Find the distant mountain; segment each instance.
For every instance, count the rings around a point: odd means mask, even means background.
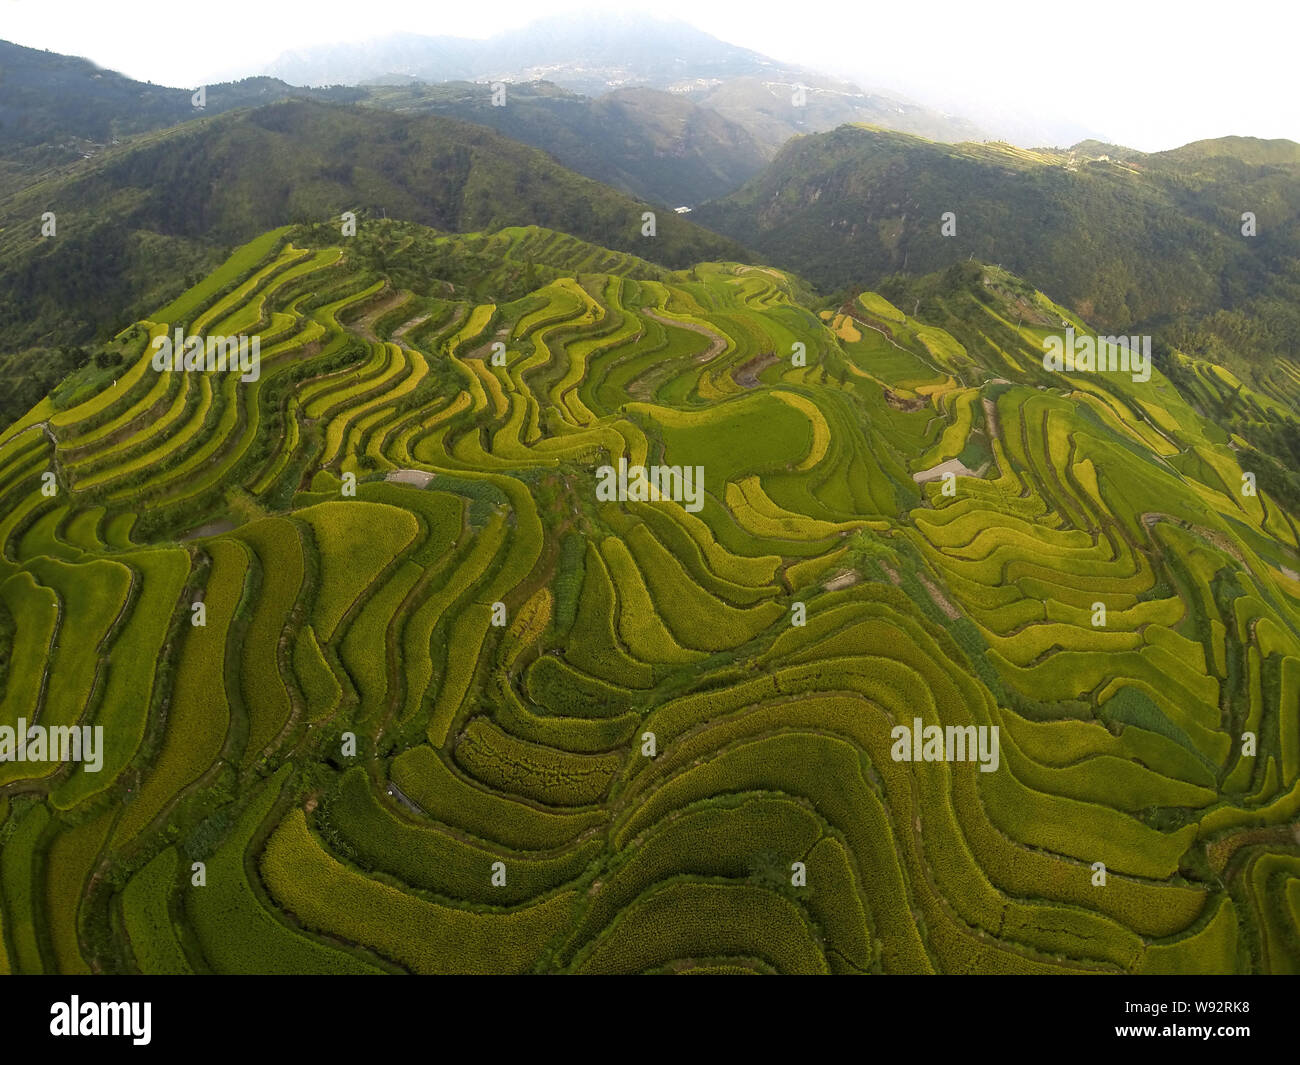
[[[34,158],[49,163],[74,158],[121,137],[173,125],[236,108],[260,105],[291,97],[311,97],[340,102],[354,102],[366,95],[360,90],[342,87],[329,90],[300,89],[266,77],[247,78],[238,83],[205,86],[202,111],[192,104],[193,89],[172,88],[140,82],[82,59],[0,41],[0,150],[10,162],[22,158]]]
[[[742,126],[684,96],[646,88],[619,89],[595,98],[578,95],[544,82],[509,85],[505,106],[493,106],[487,87],[462,81],[438,85],[415,83],[400,87],[370,87],[367,103],[404,113],[437,113],[485,125],[519,141],[547,150],[567,167],[637,196],[671,206],[691,206],[733,191],[761,169],[773,154]]]
[[[513,138],[551,152],[566,166],[632,194],[668,206],[691,205],[729,193],[758,171],[777,147],[759,143],[744,129],[682,95],[649,89],[625,89],[594,100],[549,84],[511,85],[508,107],[492,107],[488,86],[466,82],[432,85],[398,77],[395,84],[360,87],[300,88],[266,76],[204,87],[204,110],[192,105],[193,91],[140,83],[81,59],[0,42],[0,196],[19,187],[35,172],[92,155],[127,137],[231,110],[291,99],[366,104],[407,113],[435,113],[488,125]]]
[[[548,81],[511,81],[504,106],[493,106],[489,81],[419,81],[404,73],[371,79],[367,85],[303,88],[264,76],[204,86],[204,110],[193,107],[193,90],[143,84],[80,59],[0,42],[0,197],[22,186],[34,173],[92,155],[127,137],[236,109],[292,99],[365,104],[400,112],[439,114],[489,126],[510,137],[550,152],[565,166],[638,197],[669,207],[693,206],[731,192],[757,173],[792,134],[828,129],[847,121],[866,121],[941,139],[980,136],[968,123],[829,79],[790,69],[677,24],[603,18],[589,25],[550,20],[535,34],[516,33],[490,61],[533,54],[553,56],[570,46],[585,55],[581,62],[519,66],[519,70],[591,71],[592,57],[623,55],[630,65],[620,69],[639,85],[610,89],[622,75],[597,83],[583,75],[573,82],[599,95],[584,95]],[[437,69],[469,78],[497,68],[467,61],[484,42],[441,43],[432,53],[408,38],[390,38],[336,53],[340,63],[363,63],[371,52],[405,57],[406,70],[412,55],[437,55]],[[649,27],[666,28],[670,50],[691,58],[694,71],[762,70],[762,76],[688,79],[671,92],[648,85],[673,80],[658,76],[651,55],[663,42]],[[336,81],[363,73],[344,65]],[[792,102],[796,87],[804,94],[804,106]],[[366,75],[385,66],[365,66]]]
[[[1148,156],[1155,166],[1169,161],[1179,166],[1219,160],[1226,160],[1247,166],[1288,167],[1300,167],[1300,144],[1287,139],[1263,139],[1236,135],[1193,142],[1178,148]]]
[[[399,34],[353,44],[320,46],[284,53],[263,72],[296,85],[356,84],[395,75],[427,81],[502,79],[519,81],[548,80],[588,96],[631,85],[668,89],[687,87],[695,82],[774,73],[782,69],[781,64],[758,53],[729,44],[682,22],[656,19],[644,15],[603,13],[596,15],[560,15],[539,20],[522,28],[505,31],[483,40]]]
[[[846,126],[829,133],[793,139],[766,170],[741,189],[691,215],[827,289],[876,284],[893,273],[923,274],[969,259],[998,263],[1108,330],[1150,332],[1189,354],[1226,365],[1252,380],[1269,373],[1274,358],[1300,356],[1300,144],[1229,137],[1152,155],[1089,141],[1070,149],[1028,151],[997,143],[945,145],[879,129]],[[944,212],[953,212],[956,233],[945,237],[941,229]],[[1243,235],[1245,213],[1253,214],[1256,236]]]
[[[690,98],[746,129],[773,154],[794,135],[827,131],[847,123],[864,123],[907,132],[939,141],[957,141],[983,138],[983,130],[967,120],[933,111],[897,97],[866,92],[851,83],[805,73],[783,71],[771,77],[742,77],[690,91]]]
[[[396,33],[368,40],[342,42],[286,51],[260,72],[296,85],[358,85],[364,82],[392,82],[422,77],[436,81],[473,79],[479,70],[482,41],[451,37],[431,37],[407,33]]]
[[[673,269],[709,259],[750,259],[742,246],[693,224],[670,210],[658,209],[654,238],[640,235],[647,204],[564,168],[546,154],[481,127],[434,115],[401,115],[374,109],[286,100],[274,105],[203,119],[108,150],[30,186],[0,203],[0,352],[79,345],[112,331],[170,298],[222,260],[231,248],[270,228],[290,223],[337,222],[341,211],[403,219],[454,232],[489,231],[512,225],[542,224]],[[45,350],[13,370],[16,381],[29,369],[31,390],[47,388],[69,368]],[[57,236],[42,239],[39,221],[46,210],[56,213]]]
[[[465,81],[548,82],[591,97],[634,86],[683,93],[745,128],[772,153],[793,133],[822,131],[847,121],[867,121],[943,140],[963,140],[984,135],[973,124],[895,97],[865,92],[851,83],[829,78],[728,43],[683,23],[635,15],[560,15],[481,40],[399,34],[363,42],[309,48],[283,54],[263,72],[292,84],[315,85]],[[794,87],[807,86],[807,105],[801,109],[791,104]]]

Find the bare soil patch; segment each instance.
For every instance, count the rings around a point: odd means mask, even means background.
[[[914,473],[913,478],[917,483],[921,484],[941,479],[947,473],[952,473],[957,476],[970,477],[978,476],[977,471],[973,471],[958,459],[950,459],[927,470]]]
[[[845,570],[838,573],[822,585],[825,591],[837,591],[855,584],[859,581],[860,577],[856,571],[850,570]]]
[[[780,357],[774,353],[765,353],[755,357],[738,369],[733,375],[735,382],[744,388],[749,389],[759,386],[758,376],[768,367],[780,361]]]
[[[929,405],[929,399],[925,397],[918,397],[914,399],[910,399],[895,392],[888,387],[884,387],[883,392],[885,400],[891,408],[905,412],[914,412],[922,409]]]
[[[410,469],[399,469],[388,472],[385,477],[385,481],[410,485],[420,488],[425,488],[434,478],[434,474],[426,471]]]
[[[952,621],[961,617],[960,613],[939,589],[923,574],[917,573],[918,579],[939,609]]]

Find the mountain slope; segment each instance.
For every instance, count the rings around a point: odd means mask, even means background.
[[[1300,166],[1292,161],[1295,145],[1270,148],[1268,163],[1238,156],[1239,144],[1204,145],[1152,156],[1130,151],[1112,156],[1099,145],[1071,151],[1028,151],[995,144],[942,145],[887,131],[852,126],[792,141],[764,172],[739,191],[700,210],[696,217],[828,288],[873,283],[894,272],[926,273],[969,258],[1001,263],[1108,329],[1177,327],[1179,344],[1221,358],[1247,359],[1300,351],[1300,318],[1296,314],[1300,257]],[[1258,237],[1242,236],[1242,211],[1256,212]],[[956,234],[945,238],[941,231],[944,212],[955,214]],[[1242,344],[1250,324],[1266,332]],[[1208,318],[1221,311],[1230,317],[1216,324]]]
[[[482,40],[400,34],[376,40],[301,50],[283,55],[264,72],[293,84],[318,85],[377,83],[402,86],[412,81],[549,82],[591,97],[632,86],[683,93],[743,127],[772,153],[795,132],[818,132],[848,121],[875,123],[949,141],[983,136],[973,123],[892,96],[866,92],[854,85],[732,45],[683,23],[640,15],[607,13],[556,16]],[[790,97],[795,86],[807,88],[807,105],[792,109]]]
[[[768,75],[740,77],[690,90],[690,97],[746,129],[774,155],[792,136],[828,131],[847,123],[865,123],[941,141],[973,140],[986,136],[977,125],[957,116],[948,115],[890,95],[867,92],[846,81],[788,69]]]
[[[791,135],[826,130],[845,122],[869,122],[946,140],[978,137],[979,130],[962,120],[746,53],[690,30],[697,57],[750,56],[735,69],[752,72],[742,76],[689,78],[669,92],[664,78],[650,78],[646,72],[665,69],[640,59],[639,75],[581,87],[596,94],[585,96],[546,82],[519,81],[535,69],[562,79],[592,59],[584,42],[605,32],[599,20],[566,45],[584,58],[551,64],[526,64],[513,74],[506,106],[492,106],[490,85],[443,78],[495,78],[492,67],[446,61],[437,84],[398,74],[358,87],[296,88],[276,78],[256,77],[204,87],[205,108],[194,108],[190,91],[137,82],[79,59],[0,42],[0,194],[19,188],[37,172],[93,155],[129,136],[236,109],[292,99],[365,104],[406,113],[435,113],[487,125],[513,138],[551,152],[565,165],[589,177],[667,206],[694,205],[730,192],[759,171]],[[491,50],[493,63],[562,46],[540,34],[523,34],[505,51]],[[636,25],[646,38],[635,47],[672,50],[678,28],[654,22]],[[633,47],[625,30],[593,51],[601,55]],[[568,41],[562,25],[549,36]],[[792,101],[796,88],[805,95],[801,106]]]
[[[544,153],[483,128],[436,116],[412,116],[304,101],[288,101],[267,107],[198,120],[177,129],[149,134],[23,189],[0,207],[0,350],[82,344],[169,299],[255,233],[286,223],[336,220],[344,210],[402,218],[450,231],[493,230],[504,226],[543,224],[673,267],[708,258],[746,259],[743,248],[662,208],[656,211],[657,236],[641,237],[642,215],[650,206],[565,169]],[[44,389],[69,368],[45,350],[13,369],[19,377],[28,367]],[[57,236],[41,238],[39,221],[46,210],[56,213]]]
[[[1294,820],[1300,797],[1300,557],[1293,514],[1266,489],[1243,498],[1241,458],[1226,430],[1189,407],[1165,377],[1042,371],[1043,341],[1082,320],[1007,272],[971,263],[919,293],[953,333],[866,291],[818,309],[781,270],[706,262],[676,273],[542,229],[463,239],[381,220],[341,243],[323,229],[264,233],[197,286],[114,339],[115,366],[87,367],[0,436],[0,726],[103,726],[103,765],[29,757],[0,759],[0,837],[7,873],[6,923],[40,931],[0,937],[0,969],[12,972],[484,972],[1283,973],[1298,966]],[[180,326],[195,337],[241,330],[262,337],[259,375],[154,367],[150,342]],[[658,494],[601,491],[621,462],[677,469]],[[911,756],[912,722],[947,736],[947,757]]]
[[[80,58],[43,51],[0,40],[0,150],[8,165],[20,160],[52,162],[67,161],[119,138],[188,121],[202,115],[275,102],[282,99],[310,97],[344,103],[354,102],[365,95],[361,90],[343,87],[326,90],[301,89],[261,76],[236,82],[204,87],[204,108],[197,110],[192,101],[194,89],[174,88],[137,81]]]
[[[550,152],[566,166],[636,196],[670,206],[699,203],[732,191],[757,172],[776,148],[756,141],[746,130],[683,96],[646,88],[618,90],[595,99],[545,83],[511,85],[508,107],[492,107],[489,86],[471,83],[374,85],[363,87],[297,88],[273,78],[257,77],[204,87],[204,109],[194,107],[191,91],[138,82],[78,58],[34,50],[0,41],[0,198],[43,172],[96,154],[130,136],[237,109],[292,99],[365,104],[406,114],[431,113],[487,125],[516,140]]]
[[[366,103],[404,113],[435,113],[485,125],[511,138],[545,150],[569,168],[635,196],[670,206],[691,206],[729,193],[759,172],[772,153],[743,127],[708,107],[699,106],[685,96],[646,88],[619,89],[594,98],[578,95],[545,83],[511,84],[508,89],[505,106],[493,106],[487,86],[453,82],[369,88]]]
[[[606,12],[598,15],[560,15],[539,19],[522,28],[507,30],[481,40],[401,34],[350,44],[345,48],[326,46],[297,50],[281,56],[267,67],[265,73],[297,85],[353,84],[395,76],[430,81],[500,79],[528,81],[546,79],[583,94],[597,94],[619,86],[644,85],[665,90],[699,79],[718,79],[774,72],[780,64],[753,51],[728,44],[685,23],[641,15]]]

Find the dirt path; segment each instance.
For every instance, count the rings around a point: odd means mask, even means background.
[[[986,396],[981,398],[985,414],[986,424],[991,440],[995,439],[1001,442],[1003,438],[995,402]]]
[[[1226,535],[1177,517],[1159,512],[1145,512],[1140,515],[1140,521],[1148,527],[1162,521],[1192,532],[1231,556],[1245,567],[1249,569],[1242,554]]]
[[[841,306],[841,311],[862,325],[879,333],[894,347],[926,365],[940,378],[953,377],[964,388],[966,383],[961,377],[941,368],[931,361],[931,357],[921,355],[912,349],[904,347],[895,341],[891,330],[885,325],[865,316],[863,311],[851,301]]]
[[[394,330],[391,335],[393,340],[400,340],[406,336],[411,330],[418,327],[426,322],[431,316],[431,312],[408,320]]]
[[[407,296],[399,291],[390,293],[387,297],[379,296],[378,302],[371,304],[370,308],[359,317],[347,323],[340,323],[345,329],[359,334],[365,339],[376,343],[380,342],[373,328],[376,321],[395,307],[406,301]]]
[[[937,607],[951,620],[958,620],[962,615],[933,582],[924,573],[918,573],[917,577]]]
[[[716,332],[697,324],[667,317],[643,308],[640,313],[664,325],[685,329],[696,333],[710,339],[711,343],[707,351],[696,357],[696,362],[701,364],[710,361],[725,349],[727,345],[727,338]]]

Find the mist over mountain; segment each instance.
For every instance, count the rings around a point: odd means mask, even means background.
[[[882,83],[882,72],[867,64],[850,62],[838,64],[826,72],[864,86],[870,91],[899,96],[932,113],[957,115],[983,132],[960,138],[933,137],[922,129],[904,130],[939,140],[1001,140],[1023,147],[1067,147],[1089,139],[1108,140],[1107,131],[1075,115],[1039,108],[1031,95],[1012,102],[984,99],[978,84],[957,92],[937,90],[926,84],[925,71],[897,82],[886,80]]]
[[[313,47],[284,53],[262,72],[291,83],[306,85],[351,84],[396,76],[428,81],[501,79],[506,80],[549,80],[577,92],[595,94],[631,84],[664,89],[683,88],[695,82],[780,72],[779,62],[720,40],[685,23],[632,15],[602,13],[599,17],[567,15],[554,16],[480,40],[401,33],[353,43]]]
[[[368,87],[366,103],[405,114],[426,113],[440,114],[492,127],[504,135],[547,151],[567,167],[630,193],[668,206],[693,205],[730,193],[758,172],[774,152],[743,125],[683,94],[641,87],[619,89],[590,98],[545,82],[510,84],[506,106],[493,106],[491,94],[482,83],[451,82],[440,84],[416,83]]]
[[[547,83],[511,85],[508,107],[494,107],[488,85],[465,82],[431,84],[399,79],[395,85],[296,87],[263,75],[202,87],[201,107],[194,104],[195,92],[135,81],[81,59],[0,42],[0,195],[9,187],[17,188],[45,169],[89,158],[129,137],[233,110],[290,99],[365,105],[409,114],[432,113],[490,126],[516,140],[547,151],[573,170],[664,206],[694,205],[734,190],[762,167],[780,145],[756,138],[745,128],[683,94],[645,88],[619,89],[594,99]]]
[[[591,97],[621,88],[642,87],[687,94],[745,128],[772,150],[795,132],[817,132],[850,120],[872,122],[944,140],[968,139],[982,135],[974,124],[910,102],[895,94],[868,93],[852,83],[792,65],[728,43],[682,22],[602,12],[599,16],[557,15],[483,40],[398,34],[346,44],[318,46],[284,53],[261,72],[294,85],[472,81],[528,82],[542,80]],[[808,88],[806,108],[790,104],[794,88]]]

